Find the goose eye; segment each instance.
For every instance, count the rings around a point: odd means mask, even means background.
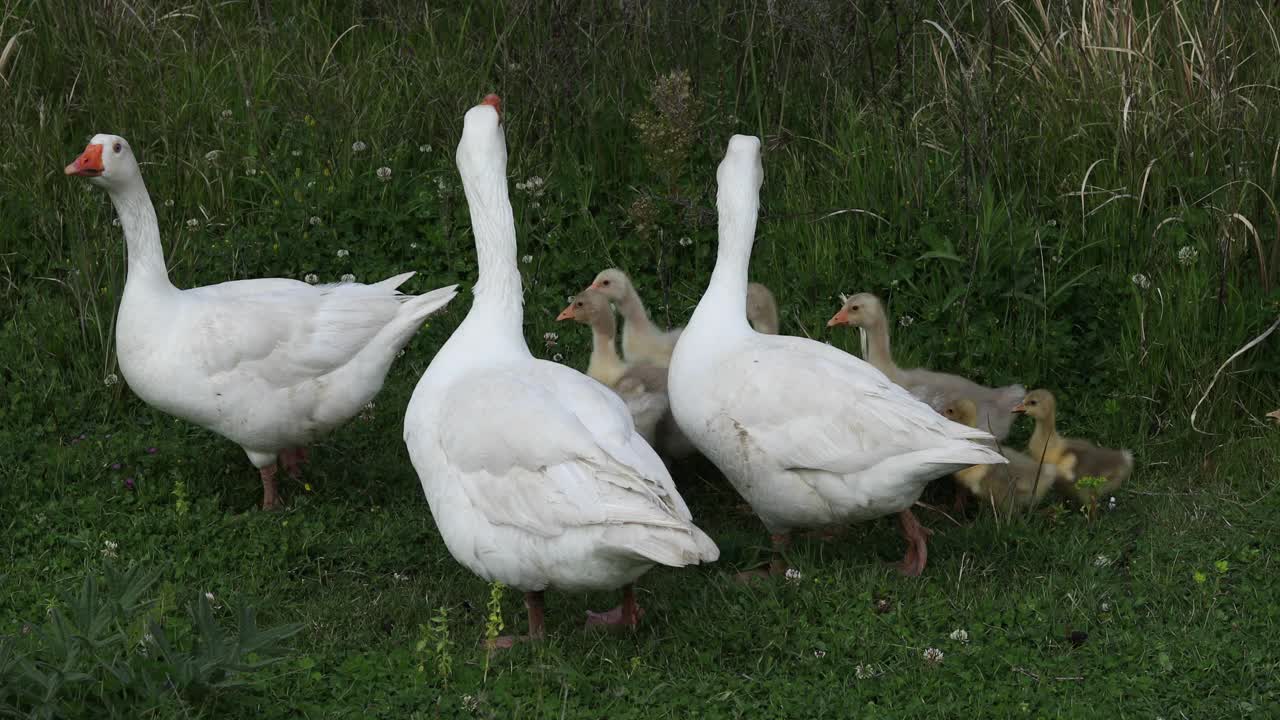
[[[113,151],[117,154],[118,154],[122,151],[122,147],[121,143],[118,142],[113,145]]]
[[[602,286],[609,286],[611,282],[610,280],[604,280],[601,282]]]
[[[852,311],[857,311],[861,308],[860,307],[859,305],[854,305],[849,309]]]
[[[578,301],[580,302],[575,303],[575,306],[580,308],[583,307],[584,307],[584,303],[582,301]]]

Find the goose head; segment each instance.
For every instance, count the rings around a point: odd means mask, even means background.
[[[598,273],[587,290],[596,290],[611,302],[618,303],[627,297],[633,290],[631,282],[627,274],[618,268],[609,268]]]
[[[128,142],[120,136],[108,134],[97,134],[91,139],[83,152],[64,169],[65,174],[90,178],[91,183],[110,190],[127,186],[140,178],[139,166]]]
[[[859,293],[846,298],[841,308],[827,323],[828,327],[847,325],[862,328],[870,328],[884,323],[885,319],[883,307],[879,299],[875,295],[868,293]]]
[[[962,398],[949,402],[943,409],[943,415],[954,422],[972,427],[976,426],[977,418],[977,409],[974,402],[966,398]]]
[[[722,217],[726,216],[751,220],[752,238],[754,235],[754,223],[758,209],[760,188],[763,182],[763,173],[760,139],[754,136],[735,135],[730,138],[725,156],[717,169],[717,206]]]
[[[1052,393],[1043,389],[1036,389],[1027,394],[1023,401],[1014,407],[1012,412],[1027,415],[1039,420],[1053,419],[1056,408],[1056,401]]]
[[[456,156],[456,160],[464,181],[470,180],[475,181],[486,175],[505,175],[507,152],[501,125],[501,100],[496,94],[490,94],[478,105],[468,110],[464,117],[464,127]]]

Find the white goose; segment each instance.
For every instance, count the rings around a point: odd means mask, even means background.
[[[445,306],[456,295],[456,284],[417,297],[395,291],[414,274],[405,273],[372,285],[352,283],[316,286],[290,279],[251,279],[187,289],[176,288],[168,278],[155,212],[130,145],[118,135],[98,134],[64,172],[85,177],[108,192],[121,221],[127,246],[127,277],[117,317],[116,346],[119,366],[132,391],[150,406],[218,433],[241,446],[262,477],[264,509],[281,506],[276,481],[278,456],[295,477],[306,458],[306,446],[357,414],[378,392],[395,357],[430,314]]]
[[[909,510],[929,480],[975,464],[1006,462],[998,453],[973,441],[992,439],[986,433],[946,420],[866,363],[831,346],[803,338],[756,333],[745,320],[744,303],[762,179],[759,139],[734,135],[718,171],[719,249],[712,278],[673,354],[669,378],[670,405],[676,421],[698,450],[715,463],[753,508],[772,535],[775,553],[782,554],[792,530],[836,525],[898,513],[909,546],[901,568],[907,574],[920,574],[927,560],[927,534]],[[780,573],[785,567],[776,557],[769,570]]]
[[[499,117],[500,100],[492,95],[467,113],[457,158],[475,234],[479,270],[474,302],[466,318],[436,355],[415,390],[406,413],[404,437],[440,533],[455,559],[485,580],[497,580],[526,592],[530,639],[543,636],[543,591],[548,588],[576,591],[624,588],[623,604],[609,613],[590,615],[589,623],[634,625],[641,616],[630,585],[655,563],[677,567],[716,560],[719,550],[697,527],[661,461],[634,429],[625,405],[613,392],[569,367],[532,357],[522,331],[523,307],[514,222],[505,176],[507,152]],[[516,638],[506,637],[497,644],[510,645]]]

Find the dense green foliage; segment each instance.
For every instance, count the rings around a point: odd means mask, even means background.
[[[1280,24],[1267,3],[936,0],[677,3],[511,2],[70,2],[9,0],[0,5],[0,546],[0,679],[0,716],[37,707],[6,657],[60,658],[48,639],[98,576],[115,592],[128,564],[158,572],[159,601],[112,619],[111,644],[62,710],[136,717],[851,717],[1086,717],[1119,705],[1122,717],[1268,717],[1278,712],[1275,552],[1280,434],[1260,418],[1280,405],[1275,335],[1233,360],[1205,395],[1222,361],[1272,324],[1280,297]],[[592,637],[578,631],[583,608],[612,604],[613,597],[549,597],[550,642],[484,659],[489,590],[450,559],[436,532],[399,436],[402,411],[416,379],[468,305],[466,293],[427,325],[397,364],[375,406],[317,449],[307,486],[286,485],[287,513],[250,513],[259,482],[237,447],[143,406],[116,377],[112,323],[124,278],[123,244],[106,194],[60,171],[97,131],[130,139],[157,207],[172,277],[180,287],[258,276],[378,279],[413,269],[412,292],[475,278],[472,238],[452,156],[465,110],[490,90],[502,95],[527,298],[525,325],[535,353],[585,367],[587,333],[553,323],[566,297],[610,264],[630,269],[655,318],[678,325],[691,313],[715,259],[714,169],[732,132],[765,138],[765,186],[752,274],[779,296],[784,330],[856,349],[856,335],[823,327],[844,292],[875,291],[889,302],[898,361],[1057,391],[1063,431],[1134,450],[1140,468],[1113,510],[1091,520],[1057,506],[1002,524],[984,514],[960,527],[929,511],[921,519],[936,530],[925,578],[903,581],[884,562],[902,551],[892,523],[870,523],[833,542],[798,543],[802,582],[741,589],[727,575],[756,561],[764,532],[720,477],[699,462],[674,469],[697,518],[724,550],[717,567],[647,575],[641,598],[649,613],[635,636]],[[244,619],[198,600],[208,590],[229,608],[254,607],[291,655],[278,665],[226,655],[216,672],[151,694],[155,661],[104,654],[135,647],[144,622],[171,630],[177,667]],[[497,600],[508,630],[525,626],[520,600],[509,590]],[[135,668],[137,683],[109,684],[107,668]],[[940,664],[921,659],[930,646],[946,653]]]

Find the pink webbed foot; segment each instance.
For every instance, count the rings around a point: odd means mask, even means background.
[[[749,583],[781,576],[785,576],[790,567],[783,556],[790,544],[790,536],[784,532],[770,535],[772,550],[772,557],[769,563],[753,570],[741,572],[735,575],[735,580],[744,583]]]
[[[545,636],[544,621],[544,600],[542,591],[526,592],[525,601],[529,622],[529,634],[520,636],[510,635],[498,637],[486,642],[487,650],[500,650],[509,649],[521,642],[533,642],[543,640]]]
[[[899,567],[900,572],[904,575],[913,577],[918,576],[922,573],[927,563],[927,545],[928,537],[933,532],[921,525],[908,508],[899,514],[901,533],[909,546]]]
[[[623,602],[611,610],[601,613],[587,611],[586,628],[600,627],[613,628],[635,628],[645,613],[639,606],[635,599],[633,587],[629,585],[624,588],[623,595]]]

